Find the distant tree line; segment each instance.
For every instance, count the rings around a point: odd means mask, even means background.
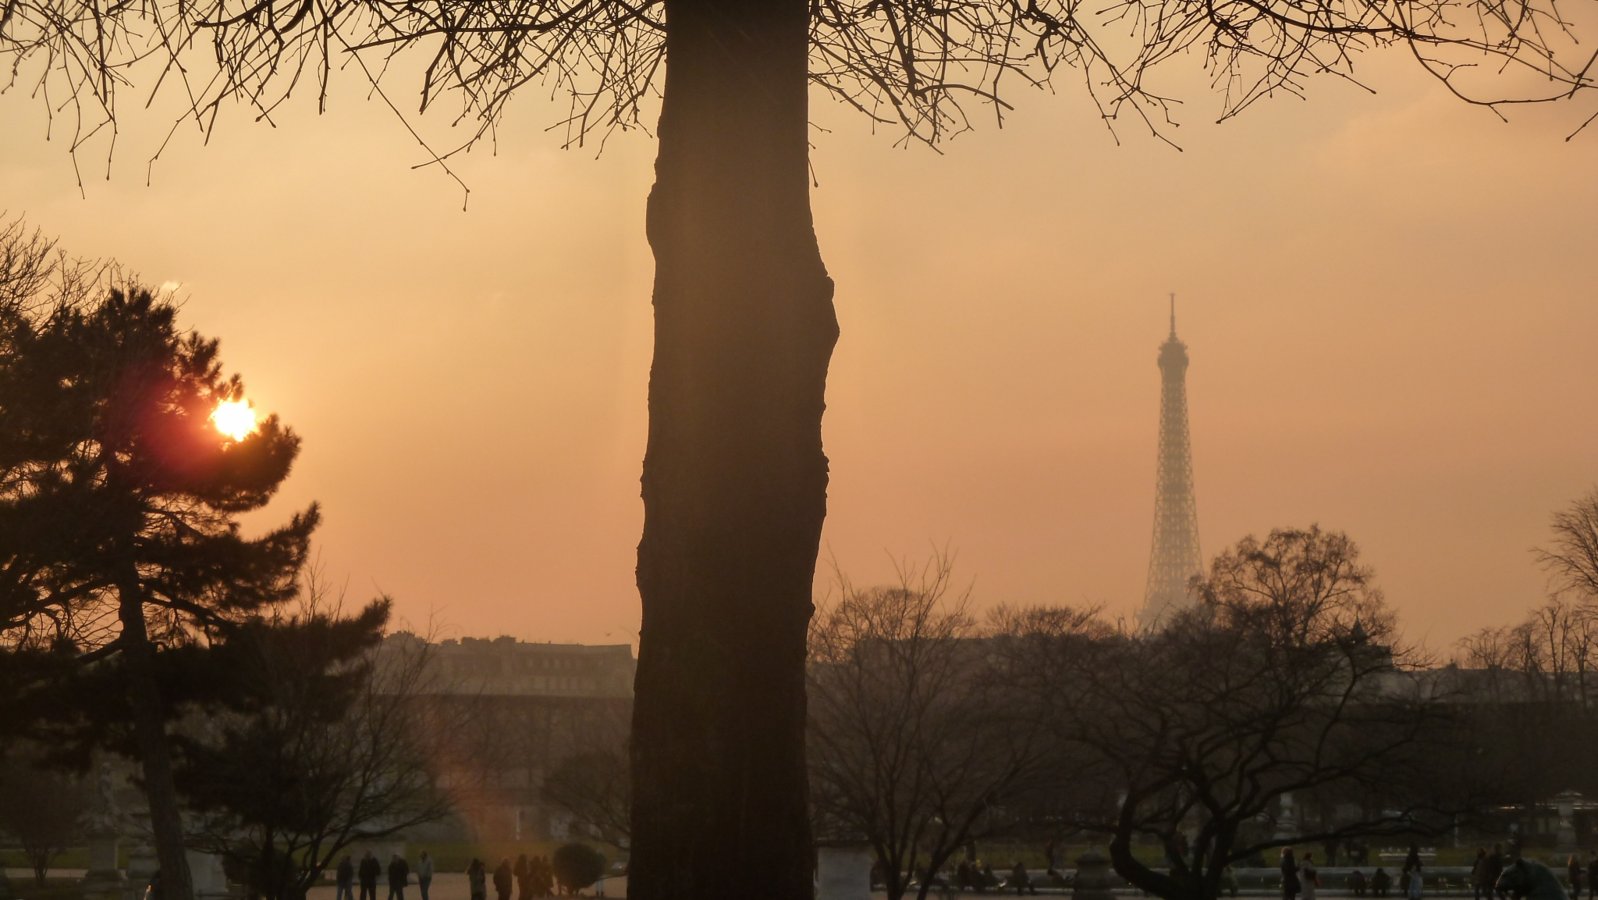
[[[1434,694],[1419,675],[1425,659],[1402,644],[1391,612],[1347,536],[1311,527],[1246,539],[1219,556],[1196,586],[1200,601],[1155,630],[1137,631],[1092,612],[1059,608],[1000,609],[978,623],[964,595],[951,593],[947,560],[914,570],[897,587],[857,590],[845,583],[840,598],[817,618],[811,670],[812,790],[820,832],[870,842],[891,900],[906,894],[913,878],[924,898],[941,870],[974,840],[1002,836],[1048,841],[1075,837],[1107,843],[1114,870],[1143,891],[1175,900],[1219,897],[1224,869],[1289,844],[1413,833],[1444,821],[1460,785],[1436,777],[1435,766],[1460,727],[1455,705]],[[1305,802],[1318,794],[1339,799],[1324,815],[1301,802],[1296,820],[1279,822],[1284,796]],[[1163,849],[1164,865],[1151,865],[1132,850],[1150,841]]]
[[[1598,663],[1598,594],[1584,577],[1598,557],[1598,491],[1555,518],[1555,541],[1538,554],[1554,578],[1555,596],[1518,625],[1487,629],[1462,642],[1453,664],[1442,665],[1402,638],[1396,617],[1347,535],[1319,528],[1283,529],[1229,547],[1194,584],[1197,603],[1154,630],[1137,630],[1098,612],[1060,607],[1000,608],[978,617],[946,554],[901,569],[897,584],[861,589],[839,572],[835,596],[816,615],[809,644],[810,795],[818,836],[868,842],[890,900],[927,894],[976,841],[1103,842],[1117,873],[1141,890],[1172,900],[1218,898],[1227,866],[1265,864],[1281,846],[1431,838],[1457,826],[1504,829],[1495,811],[1507,805],[1530,809],[1567,789],[1598,790],[1582,750],[1598,732],[1592,694]],[[627,797],[619,753],[571,760],[550,783],[550,797],[595,831],[624,843]],[[1134,849],[1157,846],[1159,865]]]
[[[1549,578],[1549,597],[1517,623],[1485,627],[1458,642],[1450,674],[1460,682],[1457,690],[1471,698],[1470,712],[1475,722],[1467,745],[1475,767],[1491,774],[1498,786],[1494,796],[1502,805],[1528,812],[1561,791],[1576,790],[1590,796],[1598,794],[1598,772],[1593,771],[1586,748],[1598,741],[1598,491],[1596,487],[1553,515],[1550,541],[1533,552]]]
[[[1170,900],[1208,900],[1219,895],[1227,866],[1260,863],[1281,846],[1432,836],[1457,827],[1506,833],[1505,807],[1530,812],[1564,790],[1598,791],[1584,750],[1598,735],[1598,490],[1554,515],[1552,542],[1535,553],[1550,575],[1551,598],[1517,625],[1489,628],[1463,641],[1452,665],[1441,665],[1401,637],[1396,618],[1348,536],[1316,527],[1278,530],[1228,547],[1192,585],[1198,602],[1153,630],[1137,630],[1088,610],[999,608],[981,621],[953,584],[947,558],[904,570],[897,586],[859,590],[840,577],[840,597],[817,616],[811,643],[811,785],[819,832],[870,842],[891,899],[916,886],[922,898],[970,842],[995,836],[1049,842],[1073,837],[1106,843],[1114,869],[1135,887]],[[1138,844],[1158,846],[1160,865],[1133,851]]]

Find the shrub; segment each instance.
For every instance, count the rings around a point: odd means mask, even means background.
[[[588,845],[579,843],[568,843],[555,850],[551,863],[556,878],[566,893],[574,893],[595,883],[602,876],[606,861],[603,855]]]

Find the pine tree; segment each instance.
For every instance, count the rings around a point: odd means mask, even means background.
[[[0,599],[0,644],[22,656],[33,655],[126,692],[126,702],[100,708],[124,710],[137,748],[166,896],[192,897],[167,729],[174,700],[157,675],[163,653],[215,643],[222,631],[292,597],[319,517],[315,505],[258,538],[243,535],[237,516],[265,505],[290,471],[300,440],[274,416],[261,421],[254,432],[237,439],[219,433],[209,420],[220,403],[243,398],[243,382],[222,374],[217,342],[178,328],[176,306],[136,286],[97,294],[75,293],[6,307],[0,344]],[[57,689],[27,676],[13,661],[8,667],[23,699]]]

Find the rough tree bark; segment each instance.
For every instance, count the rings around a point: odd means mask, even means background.
[[[649,389],[649,437],[643,476],[645,522],[637,574],[643,609],[633,733],[634,804],[629,894],[637,900],[755,897],[810,900],[812,867],[804,759],[806,630],[828,478],[820,431],[826,370],[837,335],[830,280],[820,258],[809,205],[807,82],[807,7],[803,0],[667,0],[667,61],[655,185],[649,199],[647,231],[655,256],[655,353]]]

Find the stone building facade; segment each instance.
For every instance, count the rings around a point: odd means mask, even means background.
[[[559,839],[569,836],[570,824],[562,810],[544,798],[544,784],[551,772],[572,756],[597,751],[625,755],[636,663],[630,644],[594,645],[524,642],[510,637],[449,639],[426,644],[417,636],[401,633],[386,638],[384,652],[425,649],[428,662],[426,701],[449,706],[452,733],[438,735],[436,775],[452,799],[458,815],[412,838],[465,839],[484,841]]]

